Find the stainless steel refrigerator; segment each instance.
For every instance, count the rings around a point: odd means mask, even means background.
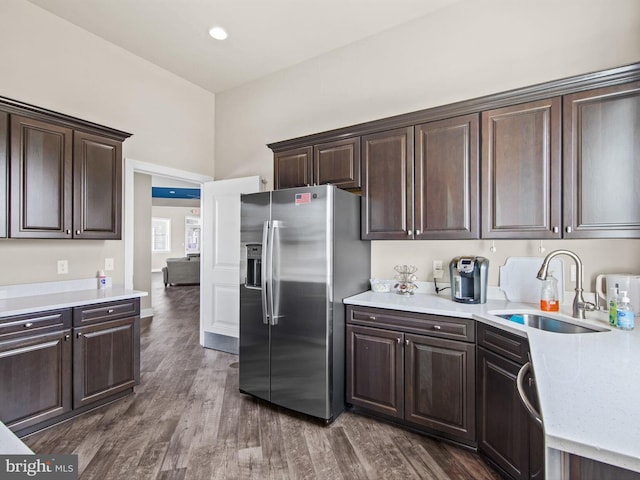
[[[241,270],[245,273],[240,291],[239,387],[241,391],[283,407],[331,422],[344,410],[345,386],[345,308],[341,301],[346,297],[367,290],[370,273],[370,242],[360,240],[360,197],[329,185],[280,190],[241,196]]]

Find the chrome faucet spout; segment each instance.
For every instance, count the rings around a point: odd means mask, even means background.
[[[537,275],[537,278],[541,280],[546,280],[548,273],[549,262],[557,255],[566,255],[570,257],[574,260],[576,267],[576,281],[575,292],[576,292],[573,303],[573,317],[579,319],[585,319],[585,311],[591,311],[595,310],[595,306],[593,303],[585,301],[583,295],[583,264],[579,257],[574,252],[567,250],[561,249],[550,252],[545,258]]]

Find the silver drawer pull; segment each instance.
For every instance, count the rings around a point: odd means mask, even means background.
[[[111,314],[115,312],[115,310],[113,309],[108,309],[108,314]]]
[[[376,319],[376,317],[374,316],[369,316],[369,320],[375,321]]]
[[[64,340],[67,341],[69,341],[70,337],[71,336],[67,334],[67,335],[64,336]]]
[[[29,328],[33,326],[33,323],[31,322],[26,323],[24,324],[24,328]]]
[[[77,338],[79,338],[83,335],[82,332],[78,332],[76,335]]]
[[[435,325],[434,324],[433,329],[437,330],[441,330],[442,327],[439,325]]]

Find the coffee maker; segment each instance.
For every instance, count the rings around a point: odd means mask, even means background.
[[[489,261],[486,257],[459,256],[452,259],[449,266],[451,282],[451,295],[453,301],[461,303],[473,304],[486,303],[486,295]]]

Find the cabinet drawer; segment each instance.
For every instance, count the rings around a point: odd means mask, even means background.
[[[67,329],[71,327],[71,309],[65,309],[63,310],[57,310],[0,318],[0,340],[4,340],[37,334],[46,333],[51,331]]]
[[[478,345],[486,348],[496,353],[514,361],[522,365],[528,361],[528,350],[529,352],[528,341],[526,338],[504,331],[498,328],[478,323]]]
[[[471,342],[475,342],[475,320],[409,312],[403,312],[367,307],[356,307],[348,306],[347,323],[378,327],[431,336]]]
[[[76,327],[104,321],[134,316],[138,316],[140,312],[140,302],[138,298],[133,298],[124,300],[81,306],[83,307],[75,307],[73,311],[73,325]]]

